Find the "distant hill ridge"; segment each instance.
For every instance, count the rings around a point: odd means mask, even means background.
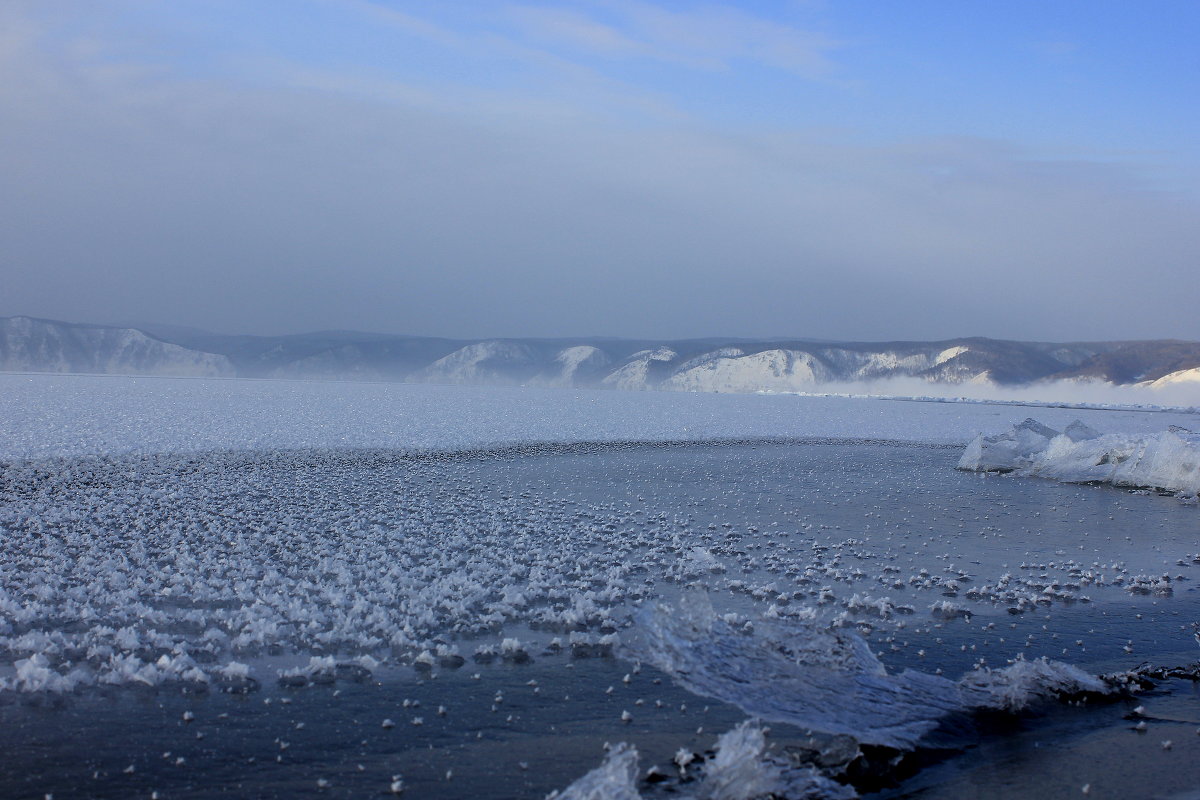
[[[1067,343],[1023,342],[972,337],[930,342],[850,342],[713,339],[669,341],[599,338],[459,340],[337,331],[283,336],[224,335],[167,326],[120,327],[78,324],[20,316],[0,319],[0,371],[218,377],[259,377],[416,382],[452,384],[526,385],[719,392],[808,391],[830,384],[909,378],[937,384],[991,383],[1017,386],[1045,380],[1100,380],[1122,384],[1200,380],[1200,342],[1168,340]]]

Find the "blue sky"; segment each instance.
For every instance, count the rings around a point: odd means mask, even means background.
[[[273,84],[286,81],[286,68],[320,70],[447,91],[468,87],[627,116],[628,123],[664,124],[678,113],[688,122],[730,129],[834,128],[878,138],[932,135],[999,137],[1051,152],[1103,153],[1113,157],[1197,157],[1200,74],[1200,4],[1189,2],[1136,4],[1125,2],[792,2],[717,4],[618,2],[538,3],[469,2],[419,3],[324,0],[102,3],[95,27],[113,38],[115,59],[152,60],[182,76]]]
[[[808,336],[838,338],[931,338],[976,334],[1020,338],[1200,337],[1196,185],[1200,172],[1200,4],[1192,2],[824,2],[660,3],[625,0],[547,3],[367,0],[14,2],[0,8],[0,172],[0,237],[13,278],[0,311],[100,321],[161,320],[252,333],[343,327],[445,335]]]

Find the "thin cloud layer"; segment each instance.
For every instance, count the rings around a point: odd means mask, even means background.
[[[762,19],[729,6],[708,5],[684,10],[668,9],[640,2],[613,2],[591,11],[602,11],[622,24],[607,24],[602,17],[576,10],[549,6],[517,6],[508,11],[523,31],[538,40],[554,42],[604,56],[646,58],[703,69],[730,69],[734,60],[756,62],[809,78],[824,76],[834,69],[828,54],[839,44],[825,35]]]
[[[603,65],[642,60],[739,81],[768,68],[818,92],[854,92],[822,79],[851,72],[833,61],[833,37],[714,5],[683,12],[640,3],[510,7],[476,19],[426,18],[411,7],[354,1],[297,5],[303,31],[268,31],[266,19],[226,19],[184,2],[183,22],[153,5],[115,3],[116,10],[45,14],[39,4],[5,6],[0,37],[0,236],[7,266],[0,312],[94,321],[159,320],[231,331],[272,332],[349,328],[465,337],[595,335],[674,337],[724,335],[886,339],[985,335],[1027,339],[1200,338],[1194,258],[1200,248],[1195,195],[1154,184],[1137,160],[1057,156],[1012,139],[927,133],[917,136],[823,125],[731,124],[692,108],[690,83],[671,85]],[[222,25],[244,31],[227,44]],[[300,35],[325,30],[316,45]]]

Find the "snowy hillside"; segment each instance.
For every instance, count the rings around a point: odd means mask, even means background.
[[[417,382],[456,384],[504,384],[524,382],[536,368],[536,356],[528,347],[510,342],[498,341],[488,341],[468,345],[436,361],[432,364],[410,376],[410,380]]]
[[[1172,386],[1193,385],[1200,387],[1200,367],[1172,372],[1162,377],[1155,380],[1146,382],[1151,388],[1163,388]]]
[[[561,368],[558,373],[544,373],[530,382],[534,385],[568,387],[580,384],[587,385],[589,377],[606,370],[611,363],[609,357],[598,348],[588,345],[566,347],[556,355],[554,361]]]
[[[703,340],[661,341],[602,339],[498,339],[471,341],[348,332],[330,332],[274,337],[221,335],[164,326],[146,326],[146,330],[79,325],[19,317],[0,320],[0,370],[385,381],[471,385],[514,385],[703,392],[821,392],[829,389],[915,396],[936,393],[921,387],[1005,387],[1044,386],[1050,381],[1139,387],[1183,397],[1170,402],[1191,406],[1190,389],[1200,393],[1200,343],[1176,342],[1039,343],[970,338],[931,342],[842,343],[801,341]]]
[[[0,371],[211,377],[233,377],[237,372],[231,361],[225,356],[190,349],[153,338],[136,329],[73,325],[25,317],[0,318]]]
[[[726,356],[720,355],[679,370],[661,384],[661,388],[688,391],[752,392],[761,390],[794,391],[813,389],[831,378],[830,371],[810,354],[796,350],[772,349],[749,355]]]

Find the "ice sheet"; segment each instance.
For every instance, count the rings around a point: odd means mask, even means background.
[[[530,441],[696,440],[771,437],[847,437],[964,444],[981,430],[995,430],[1022,418],[1019,406],[909,402],[860,398],[609,391],[288,381],[0,374],[0,460],[73,455],[322,448],[462,449]],[[1051,425],[1064,426],[1077,416],[1108,432],[1143,435],[1175,425],[1196,427],[1197,415],[1163,412],[1045,409],[1038,412]]]

